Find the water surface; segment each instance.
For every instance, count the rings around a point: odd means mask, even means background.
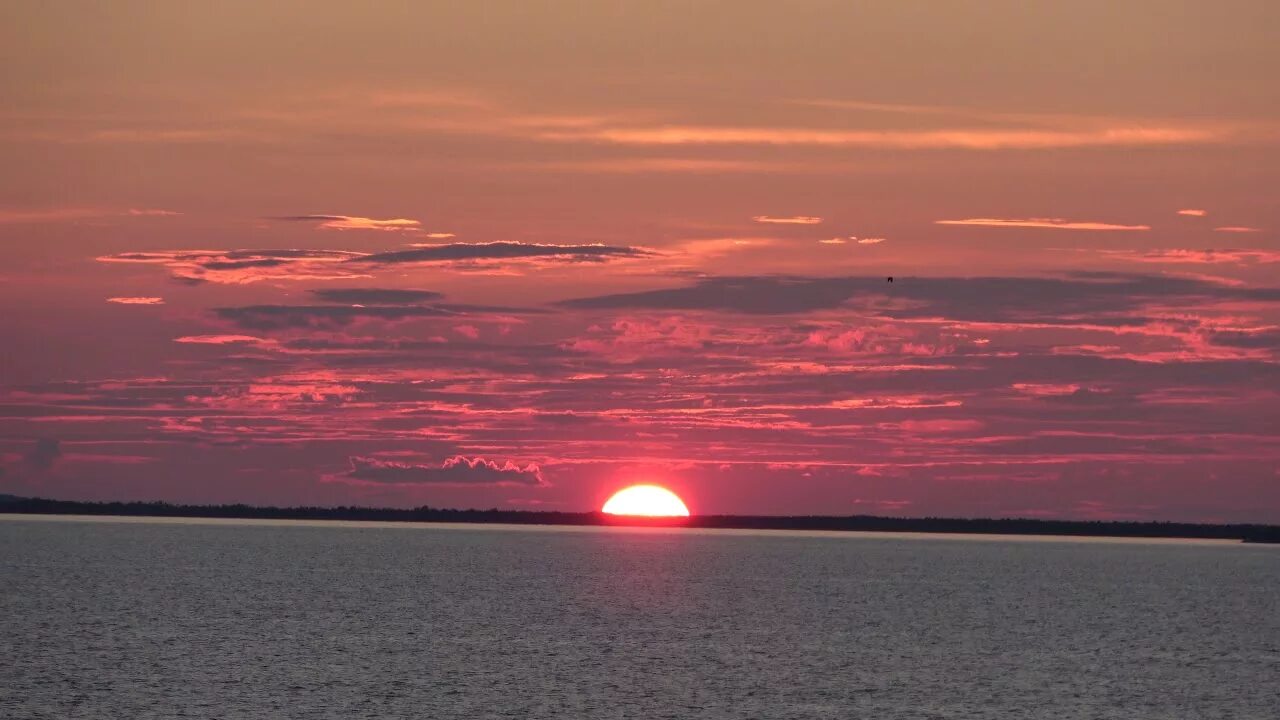
[[[1280,703],[1280,554],[1276,548],[1215,542],[926,537],[851,534],[268,522],[4,518],[0,531],[0,718],[1273,718]]]

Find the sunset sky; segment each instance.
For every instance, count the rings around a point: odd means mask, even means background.
[[[684,2],[231,2],[11,2],[0,5],[0,348],[0,492],[70,499],[590,510],[627,483],[654,482],[675,490],[695,513],[947,515],[1280,522],[1280,4],[1273,0]]]

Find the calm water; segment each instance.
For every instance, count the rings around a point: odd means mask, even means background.
[[[962,540],[647,531],[85,522],[0,519],[0,718],[1275,718],[1280,706],[1280,548],[1235,545]]]

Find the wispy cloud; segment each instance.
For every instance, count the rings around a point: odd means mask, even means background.
[[[814,216],[780,216],[759,215],[751,217],[755,223],[772,224],[787,224],[810,225],[819,224],[823,222],[823,218]]]
[[[289,248],[285,249],[187,250],[119,253],[97,257],[99,262],[152,264],[164,266],[175,279],[188,284],[204,283],[241,284],[279,280],[309,281],[314,280],[344,280],[368,278],[381,267],[414,264],[430,264],[461,271],[495,269],[510,264],[597,262],[655,256],[656,252],[637,247],[596,244],[549,244],[510,242],[417,245],[409,249],[373,253],[339,250]]]
[[[871,237],[861,238],[857,236],[849,236],[847,239],[838,237],[817,240],[820,244],[840,245],[847,244],[850,240],[861,245],[872,245],[882,243],[887,239],[880,237]]]
[[[159,305],[164,304],[164,299],[160,297],[113,297],[107,298],[107,302],[119,304],[132,305]]]
[[[1235,233],[1258,233],[1263,231],[1259,228],[1246,226],[1223,226],[1214,228],[1214,232]]]
[[[996,150],[1018,150],[1116,146],[1127,147],[1207,144],[1223,142],[1237,135],[1232,129],[1220,127],[1169,125],[1163,126],[1130,126],[1122,125],[1073,129],[1002,129],[968,128],[925,130],[836,130],[819,128],[706,126],[669,124],[650,127],[609,127],[543,131],[535,135],[542,140],[592,142],[625,145],[758,145],[852,147],[919,150],[943,149]]]
[[[1147,231],[1151,229],[1149,225],[1128,225],[1088,221],[1073,221],[1061,218],[969,218],[953,220],[937,220],[934,224],[945,225],[995,227],[1040,228],[1090,231]]]
[[[721,238],[705,238],[685,241],[673,246],[667,246],[668,249],[682,256],[701,261],[741,251],[772,246],[776,244],[776,239],[768,237],[723,237]]]
[[[1181,209],[1177,211],[1177,215],[1196,217],[1204,217],[1208,214],[1206,210],[1200,209]]]
[[[366,230],[399,232],[420,230],[421,222],[413,219],[399,218],[380,219],[357,216],[337,215],[299,215],[295,216],[278,216],[266,218],[270,220],[288,222],[303,222],[314,223],[317,228],[324,230]],[[438,237],[434,234],[430,237]]]
[[[1098,251],[1105,255],[1138,262],[1158,263],[1213,264],[1266,264],[1280,262],[1280,251],[1253,249],[1206,249],[1200,250],[1172,248],[1168,249],[1136,250],[1106,250]]]
[[[269,339],[246,335],[226,334],[214,334],[210,335],[202,335],[184,336],[175,338],[174,342],[186,344],[229,345],[274,345],[276,341]]]
[[[640,257],[652,255],[651,251],[635,247],[625,247],[594,244],[566,245],[513,242],[492,242],[488,243],[457,243],[415,247],[414,249],[376,253],[351,259],[352,262],[375,264],[397,264],[520,259],[556,259],[568,261],[587,261],[611,258]]]
[[[85,220],[103,220],[112,218],[135,217],[169,217],[181,215],[179,212],[160,209],[120,209],[81,207],[66,207],[62,208],[18,209],[0,209],[0,224],[32,224],[66,222]]]
[[[120,253],[98,257],[98,262],[152,264],[164,266],[175,279],[188,284],[208,282],[223,284],[245,284],[269,280],[327,280],[356,278],[368,276],[338,265],[343,261],[363,254],[351,251],[289,248],[283,249],[186,250]]]
[[[522,467],[509,460],[503,463],[487,460],[481,457],[469,458],[459,455],[447,459],[438,465],[405,463],[365,457],[350,457],[350,471],[339,477],[375,483],[406,484],[506,485],[541,486],[546,484],[538,464],[530,463]]]

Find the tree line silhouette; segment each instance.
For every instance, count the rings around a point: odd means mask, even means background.
[[[1248,542],[1280,543],[1280,526],[1257,524],[1217,524],[1149,521],[1055,520],[1015,518],[990,518],[976,519],[933,517],[904,518],[865,515],[825,516],[700,515],[684,518],[647,518],[610,516],[599,512],[574,512],[486,509],[448,509],[425,506],[409,509],[348,506],[325,507],[277,507],[240,504],[218,505],[188,505],[159,502],[87,502],[0,496],[0,512],[24,514],[75,514],[79,515],[251,519],[313,520],[595,526],[606,525],[659,526],[730,529],[850,531],[1087,536],[1217,539],[1236,539]]]

